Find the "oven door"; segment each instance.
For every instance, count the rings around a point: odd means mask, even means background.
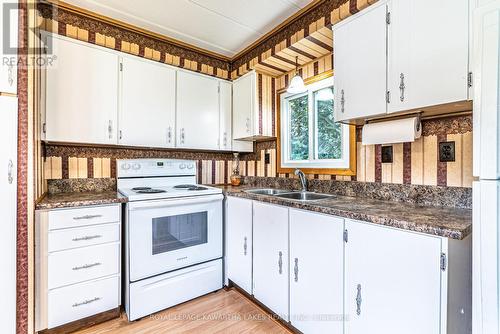
[[[222,257],[222,194],[205,196],[128,203],[127,235],[128,239],[128,262],[131,282],[202,262]]]

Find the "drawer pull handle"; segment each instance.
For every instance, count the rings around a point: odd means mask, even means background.
[[[102,217],[102,215],[85,215],[83,216],[73,217],[74,220],[80,220],[89,219],[93,219]]]
[[[99,297],[95,297],[95,298],[88,300],[86,300],[82,302],[78,302],[73,304],[72,307],[78,307],[84,305],[85,305],[101,300],[101,298]]]
[[[74,238],[71,240],[75,242],[82,241],[86,241],[94,239],[100,238],[103,236],[101,235],[91,235],[93,236],[87,236]]]
[[[90,264],[86,264],[81,266],[73,267],[72,270],[76,271],[78,270],[87,269],[97,266],[101,265],[101,263],[97,262],[96,263]]]

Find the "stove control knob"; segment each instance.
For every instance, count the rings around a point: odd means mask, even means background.
[[[122,169],[125,170],[129,170],[131,166],[130,165],[129,163],[123,163],[121,166]]]
[[[183,163],[179,165],[179,167],[182,171],[182,169],[186,169],[186,164]]]
[[[132,169],[135,170],[139,170],[141,167],[141,165],[137,163],[136,163],[132,165]]]
[[[189,169],[193,169],[194,168],[194,164],[190,164],[186,167]]]

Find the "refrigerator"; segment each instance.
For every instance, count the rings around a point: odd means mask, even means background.
[[[473,18],[473,46],[472,50],[473,70],[473,173],[475,177],[473,184],[473,306],[473,334],[500,334],[500,181],[500,25],[500,0],[476,0]]]

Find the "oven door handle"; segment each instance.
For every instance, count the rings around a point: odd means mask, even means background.
[[[173,199],[161,200],[146,201],[136,202],[129,202],[128,205],[129,210],[131,211],[156,208],[163,208],[184,205],[202,204],[215,202],[220,201],[224,198],[222,194],[217,195],[203,196],[197,197],[177,198]]]

